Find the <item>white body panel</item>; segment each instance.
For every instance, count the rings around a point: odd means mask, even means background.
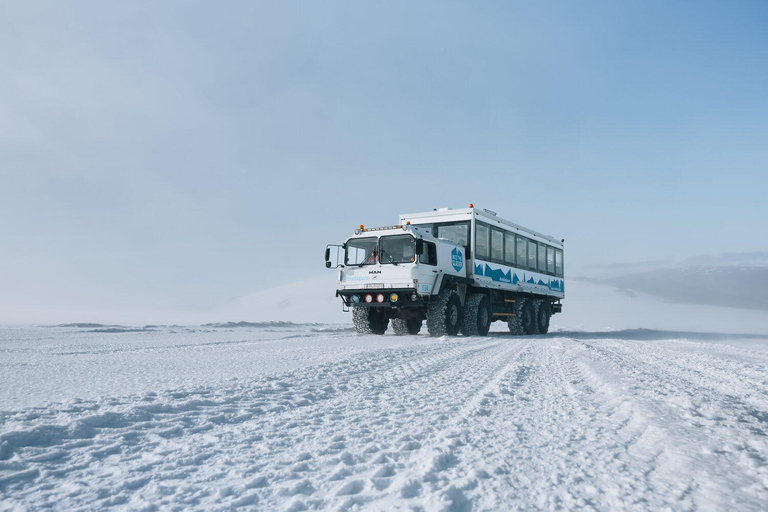
[[[428,212],[399,215],[401,225],[409,222],[414,225],[428,225],[436,223],[471,221],[471,260],[468,264],[467,277],[471,277],[476,286],[564,298],[564,277],[560,277],[475,258],[475,224],[477,220],[502,229],[503,231],[521,235],[536,242],[540,242],[563,251],[563,242],[554,238],[500,218],[492,213],[472,207],[460,209],[440,209]],[[425,231],[430,229],[424,226]]]

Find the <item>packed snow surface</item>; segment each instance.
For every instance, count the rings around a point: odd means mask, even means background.
[[[0,509],[206,509],[310,510],[325,509],[508,510],[512,509],[763,510],[768,502],[768,337],[630,330],[606,332],[565,331],[544,336],[513,337],[497,331],[486,337],[361,336],[339,327],[277,323],[129,329],[109,325],[0,329],[0,495]]]

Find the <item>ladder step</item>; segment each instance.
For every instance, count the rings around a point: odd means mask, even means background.
[[[512,313],[493,313],[493,315],[500,316],[516,316],[516,314]]]
[[[517,301],[510,299],[505,299],[504,302],[510,303],[514,303]]]

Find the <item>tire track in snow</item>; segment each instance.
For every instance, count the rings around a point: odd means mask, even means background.
[[[85,404],[73,433],[71,427],[60,427],[50,435],[38,430],[4,434],[6,453],[9,443],[26,452],[40,451],[57,444],[64,446],[66,468],[57,476],[59,461],[26,462],[26,467],[41,466],[43,473],[39,481],[59,476],[86,478],[108,488],[118,462],[122,472],[141,475],[128,481],[124,490],[94,502],[79,498],[83,493],[70,493],[70,506],[88,506],[92,503],[115,503],[115,495],[134,504],[145,502],[174,503],[199,493],[194,485],[184,485],[178,492],[170,493],[165,489],[147,489],[153,482],[182,481],[223,478],[214,462],[245,443],[253,443],[245,452],[250,457],[275,458],[273,465],[262,463],[252,466],[243,477],[259,472],[271,474],[270,484],[284,480],[295,480],[296,475],[311,468],[308,460],[300,461],[295,468],[282,471],[281,465],[288,466],[274,453],[295,457],[290,445],[312,436],[305,431],[309,423],[350,421],[338,411],[355,409],[355,404],[366,403],[365,390],[388,389],[400,381],[423,382],[446,366],[457,366],[459,359],[465,364],[493,347],[493,343],[470,343],[437,339],[428,345],[406,350],[385,350],[292,374],[289,379],[268,379],[260,385],[239,387],[220,393],[204,390],[171,394],[180,403],[152,403],[117,413],[88,414],[87,408],[102,409],[96,404]],[[38,493],[38,489],[21,480],[21,472],[7,466],[0,469],[8,474],[18,495]],[[309,493],[313,485],[304,478],[287,490],[278,485],[270,485],[284,501],[286,495]],[[43,488],[43,503],[61,503],[61,493],[56,489]],[[320,435],[332,448],[319,448],[333,452],[343,441],[323,430]],[[194,446],[195,457],[186,457],[181,439]],[[352,460],[350,452],[343,452],[344,465]],[[224,434],[217,434],[218,424],[226,427]],[[370,415],[370,410],[363,406],[361,416]],[[402,443],[407,445],[410,441],[401,436]],[[300,452],[299,458],[306,458],[307,452]],[[209,496],[198,496],[204,503]],[[255,477],[259,482],[268,477]],[[399,404],[402,412],[408,407]]]
[[[74,403],[68,407],[23,410],[0,418],[0,505],[83,510],[108,507],[294,510],[309,509],[437,510],[566,509],[579,507],[596,509],[681,510],[732,508],[757,511],[768,499],[765,423],[765,353],[686,341],[576,340],[562,337],[414,338],[412,347],[377,348],[377,338],[360,336],[360,352],[328,363],[309,365],[278,376],[236,381],[231,384]]]
[[[768,415],[764,391],[753,382],[746,386],[743,381],[745,375],[736,368],[725,372],[730,365],[728,358],[715,358],[702,351],[710,347],[701,345],[700,350],[681,350],[677,343],[653,344],[638,342],[584,342],[584,346],[596,357],[591,363],[595,379],[610,378],[632,392],[631,398],[625,401],[641,413],[644,421],[666,431],[670,441],[664,444],[661,462],[670,467],[655,482],[656,495],[676,495],[679,490],[666,488],[668,483],[683,480],[689,481],[688,490],[680,491],[686,499],[689,493],[694,508],[714,509],[735,508],[759,510],[768,499]]]

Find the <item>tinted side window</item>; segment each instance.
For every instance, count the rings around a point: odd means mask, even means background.
[[[563,277],[563,254],[562,250],[557,249],[555,255],[555,259],[556,275],[559,277]]]
[[[547,259],[547,266],[546,270],[548,274],[553,275],[555,274],[555,250],[551,247],[547,247],[546,251],[547,251],[546,257]]]
[[[546,246],[540,243],[538,246],[538,271],[544,273],[546,272]]]
[[[516,261],[518,267],[525,268],[527,261],[527,239],[526,239],[517,235],[516,240],[516,255],[517,253]]]
[[[476,225],[476,257],[482,259],[489,259],[490,253],[490,226],[477,222]]]
[[[491,260],[498,262],[503,262],[504,248],[503,231],[493,228],[491,232]]]
[[[537,245],[535,242],[528,240],[528,268],[532,270],[536,270],[537,266]]]
[[[436,226],[436,237],[446,239],[460,245],[467,246],[469,243],[469,222],[459,224],[439,225]]]
[[[515,259],[515,238],[514,234],[509,233],[505,233],[505,256],[504,260],[506,264],[511,266],[514,265]]]

